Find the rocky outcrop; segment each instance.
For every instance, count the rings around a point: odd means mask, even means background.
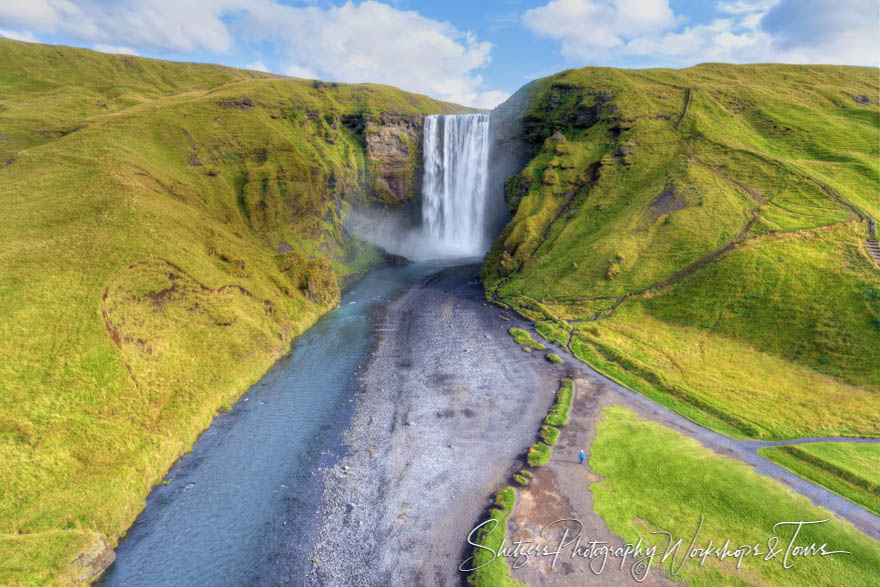
[[[88,583],[99,576],[106,569],[112,564],[115,559],[115,552],[110,546],[107,540],[102,536],[96,536],[95,540],[86,550],[82,552],[71,562],[70,569],[65,579],[71,583]]]
[[[384,112],[377,120],[366,120],[363,124],[363,134],[367,151],[367,155],[372,167],[371,181],[374,195],[386,204],[399,205],[408,201],[416,195],[421,184],[422,140],[423,118],[418,116],[398,115]]]

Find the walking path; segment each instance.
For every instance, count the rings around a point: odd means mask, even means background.
[[[880,517],[817,485],[805,480],[759,456],[756,452],[763,447],[822,442],[853,442],[880,443],[880,439],[817,437],[777,441],[737,440],[703,427],[633,391],[629,390],[600,374],[567,353],[565,347],[545,340],[548,349],[564,357],[569,377],[576,381],[576,399],[572,421],[565,427],[561,436],[561,452],[575,462],[579,450],[590,445],[602,407],[614,404],[622,405],[638,413],[642,418],[656,422],[695,439],[718,454],[743,461],[753,467],[757,472],[774,479],[807,498],[815,505],[826,508],[838,516],[847,520],[862,532],[880,541]],[[574,445],[568,451],[566,437],[573,438]],[[524,325],[535,336],[541,338],[534,329]]]

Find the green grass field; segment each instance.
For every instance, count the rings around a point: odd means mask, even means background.
[[[460,107],[376,85],[327,85],[216,66],[173,63],[0,39],[0,196],[4,220],[0,225],[0,460],[0,583],[59,581],[72,559],[104,538],[113,547],[139,513],[150,490],[220,410],[229,405],[289,349],[292,340],[339,301],[338,278],[382,263],[380,251],[347,235],[342,223],[349,209],[370,199],[371,165],[362,136],[345,121],[363,122],[367,133],[386,116],[420,117],[427,113],[461,111]],[[275,254],[282,240],[293,250]]]
[[[622,71],[597,67],[566,71],[532,84],[523,118],[531,159],[523,171],[505,182],[505,197],[516,213],[485,259],[482,275],[488,297],[511,306],[536,323],[537,330],[605,374],[708,427],[737,437],[778,438],[824,435],[880,436],[880,269],[866,252],[867,219],[877,221],[880,208],[880,102],[876,68],[808,66],[705,64],[681,70]],[[858,104],[852,95],[872,95],[871,105]]]
[[[801,477],[820,485],[879,515],[880,515],[880,445],[876,444],[826,442],[762,448],[758,451],[759,455],[787,469]]]
[[[604,408],[591,451],[590,466],[603,480],[591,485],[596,509],[614,533],[633,544],[640,539],[658,546],[658,559],[662,557],[668,538],[650,532],[667,532],[683,542],[680,550],[663,564],[655,560],[672,578],[696,585],[731,585],[754,584],[791,585],[874,585],[880,565],[880,544],[776,482],[761,476],[745,464],[719,456],[696,441],[655,423],[642,420],[634,413],[620,406]],[[729,538],[732,551],[740,545],[757,545],[765,555],[744,557],[740,569],[735,558],[719,561],[711,557],[700,567],[700,557],[683,561],[697,530],[702,515],[703,521],[694,548],[721,547]],[[783,568],[784,555],[793,535],[793,527],[785,526],[773,531],[773,526],[779,522],[819,521],[829,519],[826,523],[802,526],[794,544],[801,547],[827,544],[826,551],[846,551],[852,553],[823,556],[790,556],[791,568]],[[778,535],[777,549],[783,552],[767,560],[768,539]]]

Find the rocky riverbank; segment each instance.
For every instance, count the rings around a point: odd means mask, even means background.
[[[557,381],[539,354],[522,353],[505,332],[511,323],[500,319],[499,309],[485,304],[477,276],[478,264],[445,269],[414,287],[386,307],[372,357],[362,376],[355,415],[345,437],[349,453],[326,471],[322,526],[318,533],[309,579],[314,584],[457,585],[464,576],[456,570],[466,555],[466,538],[483,514],[492,492],[508,482],[512,469],[535,440],[540,423],[553,399]]]

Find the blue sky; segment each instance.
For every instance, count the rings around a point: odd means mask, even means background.
[[[21,40],[54,43],[174,60],[209,62],[269,71],[292,76],[350,82],[386,83],[451,101],[484,107],[492,107],[530,80],[568,68],[595,65],[622,67],[684,67],[705,61],[812,63],[880,65],[880,0],[504,0],[464,1],[372,0],[351,2],[278,0],[4,0],[0,2],[0,35]]]

